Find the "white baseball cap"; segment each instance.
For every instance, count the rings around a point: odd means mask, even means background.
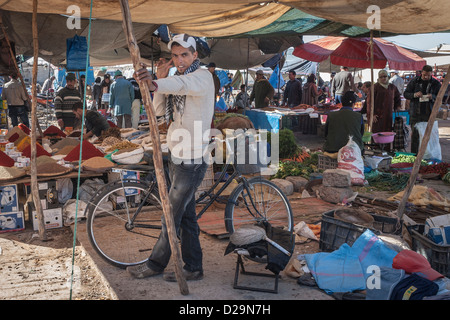
[[[175,42],[186,48],[193,47],[195,51],[196,49],[196,42],[194,38],[193,37],[186,34],[176,34],[168,44],[168,49],[171,50],[172,43]]]

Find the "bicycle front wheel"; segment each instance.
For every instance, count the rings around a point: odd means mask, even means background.
[[[158,191],[145,183],[133,182],[115,182],[93,198],[87,206],[87,232],[90,243],[99,256],[112,265],[122,268],[140,263],[147,260],[160,233],[162,209]]]
[[[286,195],[282,192],[280,188],[273,183],[260,177],[256,177],[248,180],[248,188],[245,187],[244,183],[240,183],[236,188],[231,195],[225,210],[225,224],[227,232],[231,234],[239,228],[262,222],[268,222],[274,227],[279,227],[292,232],[294,226],[292,209]]]

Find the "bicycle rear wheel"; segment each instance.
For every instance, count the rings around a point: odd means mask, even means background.
[[[162,209],[158,190],[143,182],[115,182],[106,188],[92,199],[87,208],[87,232],[90,243],[99,256],[112,265],[122,268],[140,263],[147,260],[154,245],[160,233]]]
[[[260,177],[256,177],[248,180],[249,188],[245,188],[244,183],[240,183],[236,188],[231,195],[225,210],[225,224],[227,232],[231,234],[239,228],[262,222],[268,222],[274,227],[279,227],[292,232],[294,226],[292,209],[286,195],[282,192],[280,188],[273,183]]]

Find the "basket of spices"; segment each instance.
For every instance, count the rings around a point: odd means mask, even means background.
[[[10,167],[0,166],[0,181],[8,181],[16,179],[24,176],[27,174],[26,171],[20,168],[14,167]]]
[[[139,163],[142,159],[144,155],[144,148],[141,146],[136,147],[133,147],[122,149],[112,154],[111,157],[112,160],[121,164],[135,164]]]
[[[115,165],[115,164],[107,159],[103,157],[94,157],[82,162],[82,166],[81,164],[83,170],[101,173],[106,171],[116,166]]]
[[[37,165],[37,173],[36,173],[38,177],[50,177],[62,175],[68,173],[72,171],[72,167],[66,167],[50,161],[46,161]]]

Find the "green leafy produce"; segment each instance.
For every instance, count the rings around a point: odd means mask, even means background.
[[[300,146],[297,145],[293,131],[288,129],[281,129],[279,132],[279,158],[282,159],[291,158],[297,156],[301,150]]]
[[[450,185],[450,168],[449,170],[442,178],[442,179],[445,183],[449,183]]]
[[[416,159],[416,156],[410,155],[399,155],[397,156],[392,158],[391,162],[392,164],[401,163],[414,163]],[[421,161],[421,165],[427,165],[427,161],[423,160]]]
[[[387,191],[398,192],[404,190],[411,175],[407,174],[394,174],[382,172],[375,170],[365,175],[365,177],[371,187],[383,191]]]
[[[301,176],[308,179],[311,174],[319,171],[317,167],[318,161],[318,153],[311,153],[310,157],[305,159],[303,162],[291,161],[280,161],[280,167],[276,174],[275,174],[273,178],[279,178],[283,179],[288,176]]]

